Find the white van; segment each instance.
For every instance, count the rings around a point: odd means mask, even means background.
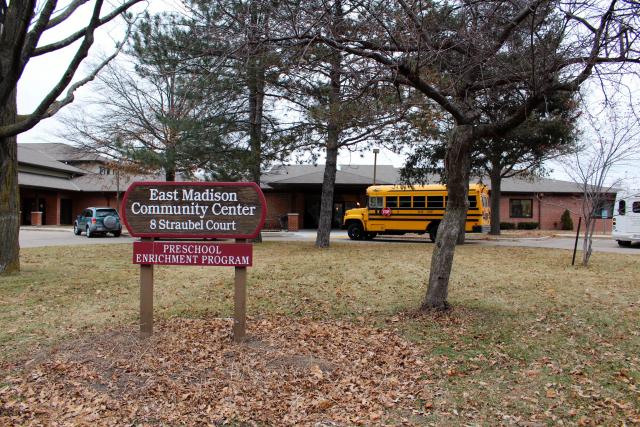
[[[614,210],[612,234],[613,239],[617,240],[618,244],[626,247],[635,242],[640,243],[640,193],[636,192],[635,194],[618,193],[615,203]]]

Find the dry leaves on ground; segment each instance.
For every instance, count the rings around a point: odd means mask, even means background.
[[[39,362],[31,362],[26,369],[15,371],[5,378],[0,389],[0,424],[99,425],[127,424],[214,425],[227,422],[257,424],[302,425],[404,424],[410,421],[401,414],[415,414],[416,401],[431,401],[430,369],[419,349],[392,332],[356,326],[345,322],[323,322],[304,319],[276,318],[251,321],[249,327],[253,338],[241,345],[234,345],[230,340],[231,321],[218,319],[196,320],[174,319],[157,325],[156,334],[148,340],[140,339],[131,331],[116,331],[69,344]]]

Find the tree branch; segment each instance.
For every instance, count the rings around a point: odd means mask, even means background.
[[[119,53],[123,46],[122,43],[114,53],[103,61],[93,72],[83,79],[70,86],[65,97],[59,101],[55,100],[68,86],[80,64],[86,57],[91,46],[94,40],[94,31],[98,23],[103,0],[97,0],[94,9],[92,17],[89,24],[83,41],[67,69],[55,87],[51,90],[34,111],[17,122],[0,128],[0,138],[16,135],[32,128],[43,119],[50,117],[66,105],[70,104],[73,100],[75,90],[94,79],[98,72],[105,66]]]
[[[82,29],[62,40],[37,48],[33,52],[33,57],[39,56],[48,53],[61,49],[70,45],[81,38],[89,31],[89,27]],[[128,0],[109,14],[99,19],[94,28],[101,26],[117,17],[135,4],[144,0]]]

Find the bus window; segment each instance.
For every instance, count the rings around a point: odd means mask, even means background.
[[[444,208],[443,196],[428,196],[427,199],[427,208],[430,209],[437,209]]]
[[[618,214],[621,215],[625,215],[626,211],[626,204],[625,200],[620,200],[618,206]]]
[[[369,200],[369,205],[368,203],[369,208],[382,208],[383,206],[383,197],[370,197]]]
[[[399,199],[399,207],[402,208],[411,208],[411,196],[400,196]]]
[[[475,196],[468,196],[469,205],[469,209],[476,209],[477,207],[477,197]]]
[[[414,196],[413,199],[413,207],[416,208],[425,208],[426,196]]]
[[[395,208],[399,207],[398,206],[398,200],[397,196],[387,196],[386,199],[386,207]]]

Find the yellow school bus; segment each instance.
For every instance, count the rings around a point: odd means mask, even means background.
[[[377,185],[367,188],[367,207],[348,210],[344,215],[343,228],[347,228],[349,238],[353,240],[372,239],[377,235],[399,235],[407,233],[429,234],[431,241],[435,241],[439,224],[444,214],[448,197],[447,187],[442,185],[405,186],[383,185]],[[465,232],[488,232],[490,228],[490,213],[487,187],[481,184],[474,184],[469,187],[468,199],[469,203],[465,227]]]

